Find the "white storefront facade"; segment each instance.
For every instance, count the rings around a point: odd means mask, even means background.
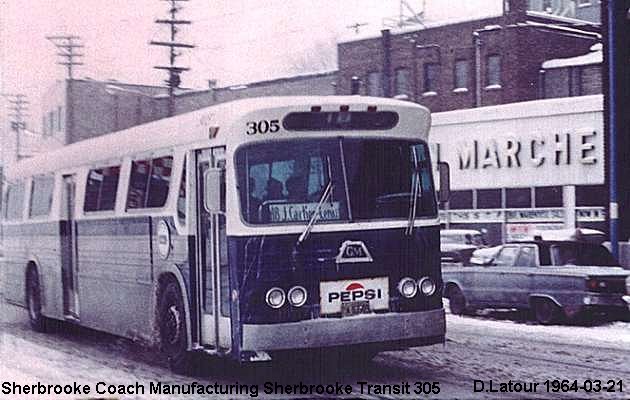
[[[452,227],[486,228],[493,243],[515,238],[532,229],[549,229],[582,227],[605,228],[604,148],[603,96],[590,96],[550,99],[439,113],[434,113],[430,138],[433,160],[446,161],[451,165],[451,185],[453,196],[441,215],[443,226]]]

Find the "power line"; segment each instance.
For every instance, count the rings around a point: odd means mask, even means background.
[[[66,66],[67,69],[68,79],[73,80],[73,66],[85,65],[81,62],[78,62],[77,59],[85,55],[77,52],[80,49],[84,47],[80,42],[81,38],[75,35],[54,35],[45,37],[57,47],[58,51],[57,55],[60,57],[60,61],[57,62],[57,64]]]
[[[186,25],[190,25],[191,21],[177,18],[177,14],[181,11],[182,7],[177,4],[180,2],[185,2],[189,0],[161,0],[170,2],[170,19],[156,19],[155,23],[160,24],[169,25],[170,33],[170,41],[151,41],[150,44],[169,48],[169,66],[154,66],[155,69],[164,70],[168,72],[168,78],[166,81],[169,91],[169,116],[173,116],[175,112],[174,93],[175,89],[179,87],[181,83],[180,73],[190,70],[190,68],[176,65],[176,58],[183,54],[176,49],[190,49],[196,47],[193,45],[176,41],[176,36],[179,31],[179,26]]]

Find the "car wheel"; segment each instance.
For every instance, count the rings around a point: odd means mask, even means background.
[[[548,299],[539,299],[534,302],[534,314],[536,321],[543,325],[547,325],[555,323],[560,321],[562,314],[562,309],[556,304],[552,301]]]
[[[162,352],[167,356],[170,368],[176,373],[185,374],[190,371],[190,355],[187,349],[187,343],[186,318],[184,304],[179,286],[176,282],[170,281],[165,283],[161,292],[158,306],[159,324],[160,344]]]
[[[26,283],[26,298],[29,321],[32,329],[38,332],[46,332],[48,327],[48,319],[43,316],[41,312],[41,290],[38,273],[35,267],[30,267],[27,272]]]
[[[462,315],[466,313],[466,300],[464,295],[461,290],[458,286],[453,286],[448,293],[448,298],[449,300],[451,313],[457,315]]]

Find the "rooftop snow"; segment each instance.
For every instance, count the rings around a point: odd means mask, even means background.
[[[577,66],[596,64],[601,64],[603,61],[603,53],[601,49],[589,52],[590,53],[574,57],[561,59],[554,59],[543,62],[542,68],[547,69],[559,68]]]

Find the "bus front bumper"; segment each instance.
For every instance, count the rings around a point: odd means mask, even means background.
[[[290,323],[266,324],[258,325],[245,323],[242,327],[242,351],[266,351],[317,348],[391,342],[405,342],[421,344],[431,344],[443,342],[445,330],[445,317],[444,308],[429,311],[402,313],[373,314],[342,318],[322,318]]]

